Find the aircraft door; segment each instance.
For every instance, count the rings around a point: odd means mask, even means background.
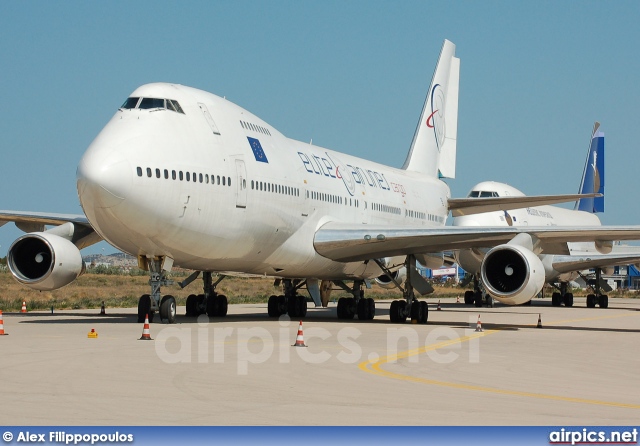
[[[236,208],[246,208],[247,196],[247,188],[246,169],[244,161],[245,160],[237,159],[235,160],[236,172]]]

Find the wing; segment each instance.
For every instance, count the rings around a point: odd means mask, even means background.
[[[602,268],[612,266],[635,264],[640,263],[640,252],[632,254],[615,254],[593,255],[566,255],[554,256],[552,265],[555,270],[561,273],[576,271],[593,268]]]
[[[70,223],[74,225],[73,243],[81,249],[103,240],[94,230],[85,216],[76,214],[59,214],[35,212],[29,212],[5,210],[0,210],[0,227],[8,222],[14,222],[18,228],[26,232],[40,232],[45,230],[45,225],[49,225],[58,226],[66,223]]]
[[[520,208],[554,204],[566,202],[576,201],[580,199],[598,197],[603,196],[600,194],[567,194],[563,195],[535,196],[499,197],[448,199],[449,209],[454,217],[494,211],[518,209]]]
[[[458,227],[448,226],[437,228],[361,225],[334,222],[326,224],[316,231],[313,245],[320,255],[336,261],[357,261],[394,256],[426,253],[469,248],[487,248],[508,242],[519,233],[527,233],[537,238],[544,253],[553,254],[568,254],[567,242],[605,242],[621,240],[640,240],[640,226],[605,226],[571,227],[546,226],[542,227]]]

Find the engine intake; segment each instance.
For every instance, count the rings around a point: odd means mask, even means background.
[[[545,282],[545,271],[542,262],[538,256],[528,249],[518,245],[506,244],[495,247],[489,251],[482,262],[481,275],[483,283],[488,292],[500,302],[511,305],[521,304],[530,300],[540,292]]]
[[[387,289],[391,289],[396,288],[396,284],[394,282],[390,277],[385,274],[383,274],[375,278],[375,282],[381,287]],[[391,273],[391,274],[396,281],[402,285],[406,279],[406,267],[402,267],[395,271]]]
[[[44,291],[49,291],[57,289],[69,284],[86,271],[79,249],[70,241],[62,237],[44,232],[27,234],[17,239],[11,246],[7,255],[7,264],[14,278],[19,282],[33,289]]]

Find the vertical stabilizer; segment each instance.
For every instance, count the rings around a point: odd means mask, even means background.
[[[604,178],[604,133],[599,131],[600,123],[596,122],[593,130],[588,154],[579,191],[580,194],[597,193],[602,194],[602,197],[581,199],[577,201],[575,209],[592,213],[604,212],[604,187],[605,183]]]
[[[459,75],[460,61],[455,56],[455,44],[445,39],[440,55],[422,111],[409,153],[402,169],[423,173],[428,176],[455,178],[457,126]]]

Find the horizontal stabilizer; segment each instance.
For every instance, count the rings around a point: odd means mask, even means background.
[[[448,199],[448,205],[453,217],[496,211],[503,211],[522,208],[576,201],[580,199],[591,198],[601,196],[595,192],[590,194],[567,194],[563,195],[531,196],[499,197],[474,198]]]

